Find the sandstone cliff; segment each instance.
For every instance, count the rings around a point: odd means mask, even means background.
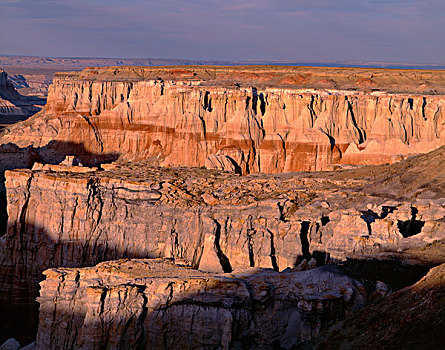
[[[94,154],[118,154],[123,161],[157,157],[164,166],[202,166],[233,171],[244,174],[259,172],[274,173],[303,170],[324,170],[335,164],[377,164],[396,161],[407,155],[431,151],[445,143],[443,103],[441,72],[427,72],[417,75],[410,72],[357,70],[353,71],[307,69],[303,72],[295,68],[247,67],[229,68],[225,67],[123,68],[91,68],[79,73],[57,74],[50,88],[47,105],[44,112],[21,124],[6,130],[0,139],[2,143],[13,142],[22,147],[30,145],[42,147],[52,140],[68,143],[64,153],[86,158]],[[425,80],[435,83],[433,90],[423,88]],[[72,149],[73,144],[83,145],[84,152]]]
[[[94,165],[120,158],[120,162],[98,168],[67,166],[36,165],[32,170],[6,171],[8,222],[5,235],[0,237],[0,321],[0,336],[17,336],[10,332],[26,324],[26,342],[33,340],[36,325],[38,285],[45,269],[63,266],[77,269],[49,276],[42,301],[46,309],[57,308],[48,295],[54,295],[58,285],[68,296],[76,290],[90,301],[86,287],[56,284],[67,275],[75,282],[81,267],[94,265],[106,260],[125,258],[168,258],[177,263],[213,273],[227,273],[246,268],[271,268],[277,271],[292,269],[300,270],[351,257],[392,254],[443,239],[445,210],[444,193],[444,147],[425,155],[407,159],[394,166],[366,167],[346,171],[311,174],[260,174],[296,170],[319,170],[346,163],[360,164],[390,162],[411,154],[427,151],[443,144],[443,93],[440,80],[422,87],[422,80],[433,81],[439,74],[413,76],[402,71],[399,91],[389,84],[395,72],[377,74],[371,78],[368,71],[360,71],[356,77],[339,72],[299,71],[266,67],[246,69],[176,67],[153,69],[137,68],[89,69],[77,74],[60,74],[55,78],[45,110],[4,132],[0,141],[17,143],[2,146],[1,170],[13,167],[31,167],[35,161],[54,164],[75,153],[83,164]],[[76,317],[78,310],[81,316],[86,305],[74,297],[75,307],[54,317],[66,315],[84,336],[102,337],[97,327],[88,328],[88,321],[110,320],[110,330],[121,316],[108,312],[106,318],[92,310],[85,324]],[[59,324],[43,315],[42,341],[54,344],[50,328]],[[125,289],[125,293],[138,292],[137,297],[122,304],[123,308],[145,300],[143,291]],[[331,317],[329,296],[324,294],[322,314]],[[177,166],[203,166],[231,172]],[[128,315],[140,315],[139,303]],[[187,312],[195,312],[195,305],[186,305]],[[89,278],[100,278],[87,269]],[[239,335],[224,332],[231,340]],[[67,347],[75,341],[70,334]],[[144,334],[137,322],[137,334]],[[251,175],[241,177],[232,172]],[[268,302],[275,303],[272,295]]]
[[[369,306],[335,326],[327,335],[301,348],[322,350],[335,349],[335,350],[360,349],[369,350],[378,348],[391,349],[440,349],[445,347],[445,339],[442,334],[445,324],[445,263],[434,268],[423,278],[415,284],[393,294],[379,304]]]
[[[232,274],[216,275],[176,266],[161,260],[123,260],[103,263],[93,267],[78,269],[57,268],[45,271],[46,280],[41,283],[40,304],[40,321],[36,349],[254,349],[269,349],[273,347],[289,349],[303,341],[311,339],[337,320],[365,305],[368,297],[366,288],[363,284],[342,274],[340,269],[330,266],[303,272],[278,273],[268,269],[252,269]]]
[[[216,272],[230,272],[239,268],[264,267],[279,270],[296,267],[304,260],[315,259],[315,264],[323,264],[331,258],[335,260],[367,254],[401,250],[426,244],[443,238],[445,209],[442,193],[443,187],[426,186],[422,183],[399,196],[373,193],[374,184],[392,179],[391,167],[379,167],[383,174],[376,178],[371,175],[377,168],[360,169],[346,172],[311,174],[250,175],[245,177],[198,168],[153,168],[146,163],[123,163],[105,166],[106,170],[58,166],[36,167],[32,170],[6,171],[8,202],[8,225],[6,234],[0,239],[1,295],[0,302],[8,307],[18,305],[28,312],[16,316],[33,315],[29,310],[36,307],[33,301],[38,293],[37,285],[45,269],[58,266],[73,267],[92,266],[102,261],[128,257],[155,258],[164,257],[201,270]],[[397,165],[408,176],[422,176],[419,168],[410,165],[413,160],[407,160]],[[441,164],[444,152],[442,148],[427,156],[417,157],[434,164]],[[444,178],[438,169],[438,181]]]
[[[91,266],[105,260],[132,257],[150,258],[163,257],[206,271],[223,272],[252,267],[265,267],[280,271],[289,268],[301,269],[308,265],[321,265],[329,261],[369,254],[379,256],[389,251],[397,257],[400,251],[412,247],[419,247],[443,238],[445,209],[443,184],[445,180],[441,165],[444,161],[444,147],[433,152],[406,160],[392,166],[368,167],[338,172],[237,176],[233,174],[199,168],[155,168],[147,162],[103,165],[104,170],[67,165],[36,165],[33,170],[6,171],[8,222],[7,232],[0,238],[0,304],[3,328],[0,337],[17,337],[15,331],[20,328],[21,342],[26,343],[34,340],[36,326],[38,285],[46,268],[63,266],[72,267]]]
[[[388,201],[384,196],[368,195],[356,192],[368,184],[363,180],[355,179],[344,181],[323,178],[288,175],[241,177],[199,169],[173,168],[169,169],[151,168],[142,163],[121,166],[105,171],[74,171],[76,167],[64,171],[38,170],[7,171],[8,215],[8,227],[4,242],[8,256],[4,261],[12,266],[25,266],[28,274],[32,266],[37,267],[37,273],[48,267],[93,265],[100,261],[124,257],[172,257],[198,269],[203,255],[214,253],[219,271],[258,266],[275,268],[280,270],[294,266],[300,256],[307,258],[314,250],[328,252],[334,259],[390,249],[395,250],[423,244],[442,238],[442,219],[445,215],[443,199],[414,198]]]
[[[16,91],[12,83],[8,80],[8,76],[4,71],[0,69],[0,126],[4,126],[27,118],[39,111],[40,111],[45,102],[45,99],[29,96],[22,96]]]

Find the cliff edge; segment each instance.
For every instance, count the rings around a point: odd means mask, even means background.
[[[445,144],[443,103],[445,87],[442,71],[420,71],[260,66],[246,67],[187,67],[124,67],[88,68],[81,72],[57,74],[50,89],[46,109],[29,120],[5,130],[0,138],[1,143],[13,142],[22,147],[28,146],[43,147],[51,141],[65,143],[65,153],[87,158],[92,155],[117,154],[121,160],[139,160],[156,156],[162,166],[203,166],[245,174],[261,172],[268,173],[307,170],[327,170],[339,164],[378,164],[397,161],[409,155],[428,152]],[[84,150],[73,149],[74,145],[82,145]]]

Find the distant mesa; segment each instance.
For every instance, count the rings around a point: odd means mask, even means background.
[[[35,349],[136,349],[215,348],[228,349],[367,348],[388,344],[392,348],[422,347],[424,343],[436,349],[444,317],[437,313],[443,303],[445,250],[445,71],[332,67],[250,66],[181,65],[170,67],[140,66],[145,60],[133,60],[133,66],[123,67],[124,59],[52,59],[29,57],[22,64],[69,67],[66,72],[16,71],[10,66],[14,83],[0,71],[0,109],[5,126],[0,135],[0,326],[0,347]],[[18,93],[14,86],[30,94],[44,86],[30,82],[39,73],[39,83],[54,73],[53,83],[48,87],[47,100]],[[96,62],[88,68],[74,72],[83,64]],[[19,63],[18,57],[3,61]]]
[[[275,173],[306,170],[313,171],[334,169],[339,166],[392,163],[410,155],[428,152],[445,144],[444,115],[443,106],[445,87],[445,71],[380,70],[375,69],[261,66],[226,67],[210,66],[156,67],[115,67],[87,68],[79,72],[57,73],[50,88],[45,111],[16,127],[10,126],[0,138],[1,143],[11,142],[21,146],[44,147],[50,140],[85,145],[85,150],[91,154],[120,153],[120,160],[139,160],[157,156],[161,166],[203,166],[245,174],[254,173]],[[427,82],[435,92],[419,92],[418,87]]]
[[[23,96],[18,93],[4,71],[0,69],[0,127],[4,127],[5,125],[17,123],[17,121],[24,120],[42,109],[46,102],[46,99],[33,96]]]

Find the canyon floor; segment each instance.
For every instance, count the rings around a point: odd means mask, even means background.
[[[0,273],[0,345],[0,349],[18,349],[28,344],[27,349],[372,349],[437,349],[445,346],[441,331],[445,325],[445,154],[444,71],[308,67],[249,66],[235,67],[193,66],[153,67],[116,67],[91,67],[78,72],[57,73],[49,89],[45,107],[34,115],[41,99],[19,95],[2,71],[0,96],[16,107],[3,110],[8,115],[22,114],[24,121],[6,127],[0,135],[1,202]]]

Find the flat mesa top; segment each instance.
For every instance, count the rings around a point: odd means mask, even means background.
[[[370,195],[374,198],[415,198],[443,199],[445,195],[445,175],[440,165],[445,163],[445,146],[429,153],[412,157],[392,165],[370,166],[341,171],[325,172],[308,172],[273,174],[253,174],[246,176],[240,176],[227,172],[198,168],[179,167],[175,168],[164,168],[151,165],[146,161],[129,163],[121,162],[102,166],[105,170],[94,170],[83,172],[91,168],[80,168],[81,172],[71,167],[61,171],[33,171],[35,179],[42,177],[85,184],[93,178],[105,186],[112,184],[118,187],[125,182],[125,187],[139,191],[150,189],[150,195],[160,199],[158,204],[174,203],[187,206],[204,205],[256,205],[260,202],[264,203],[270,200],[297,200],[302,205],[328,199],[332,206],[334,202],[343,203],[346,194],[350,200],[363,201],[363,196]],[[10,170],[6,172],[7,183],[9,176],[31,176],[31,170]]]
[[[148,277],[153,278],[168,278],[172,279],[191,278],[207,278],[211,276],[210,274],[186,267],[179,266],[167,260],[161,259],[121,259],[119,260],[103,262],[95,266],[78,269],[74,268],[54,268],[46,271],[45,275],[50,276],[74,273],[78,271],[82,271],[82,277],[87,277],[92,275],[105,278],[110,277],[116,279],[118,283],[122,283],[122,278],[133,279]]]
[[[56,79],[68,79],[107,82],[119,81],[130,82],[161,79],[167,81],[197,82],[203,86],[236,86],[264,88],[321,89],[346,90],[372,92],[376,91],[402,93],[429,94],[445,94],[445,70],[420,70],[398,69],[366,68],[309,67],[303,66],[188,66],[137,67],[133,66],[97,67],[90,67],[78,72],[56,73]]]

